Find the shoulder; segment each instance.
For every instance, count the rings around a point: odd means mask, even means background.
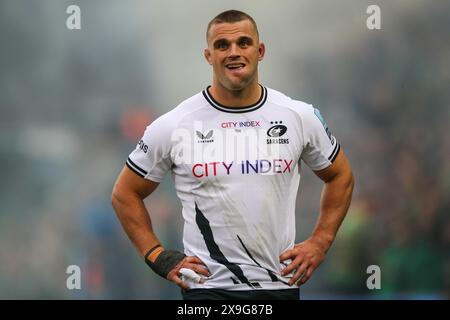
[[[268,97],[267,99],[269,103],[273,104],[285,109],[293,112],[297,115],[302,118],[307,118],[312,115],[314,115],[314,111],[315,109],[312,104],[299,100],[294,99],[279,91],[267,87],[268,93]]]
[[[207,105],[205,101],[201,92],[200,92],[183,101],[171,110],[155,119],[148,127],[156,127],[160,130],[167,132],[173,130],[178,127],[182,120],[196,112],[206,107]]]

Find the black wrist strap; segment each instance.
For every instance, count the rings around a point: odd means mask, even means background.
[[[164,250],[157,257],[153,263],[146,258],[146,263],[152,270],[163,278],[167,278],[168,273],[179,263],[186,257],[185,254],[175,250]]]
[[[144,259],[147,263],[149,255],[159,247],[162,247],[161,244],[157,244],[159,245],[156,245],[153,247],[145,254]]]

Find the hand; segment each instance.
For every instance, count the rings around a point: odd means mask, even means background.
[[[190,269],[197,273],[206,277],[209,277],[211,274],[207,268],[205,263],[201,261],[198,257],[194,256],[187,256],[177,264],[167,275],[167,279],[173,282],[185,290],[189,289],[189,287],[186,283],[181,280],[181,275],[180,269],[185,268]]]
[[[314,271],[321,263],[325,257],[326,250],[320,242],[310,238],[307,240],[295,245],[293,249],[290,249],[284,252],[280,256],[280,262],[290,259],[292,260],[288,266],[281,271],[281,275],[285,275],[295,270],[295,273],[288,283],[291,287],[295,283],[302,285],[308,281]]]

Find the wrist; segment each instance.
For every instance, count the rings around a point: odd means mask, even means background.
[[[152,263],[156,260],[160,253],[164,251],[164,249],[161,244],[157,244],[148,250],[144,255],[144,260],[147,264],[148,262]]]
[[[169,272],[182,262],[186,255],[183,253],[176,250],[161,250],[161,251],[153,262],[147,259],[145,259],[146,264],[156,273],[162,277],[167,279]]]
[[[315,231],[311,236],[310,239],[311,241],[316,243],[322,248],[324,252],[327,252],[331,246],[333,242],[335,237],[332,235],[328,234],[324,232]]]

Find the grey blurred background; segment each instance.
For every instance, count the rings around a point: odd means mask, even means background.
[[[243,10],[255,18],[268,51],[260,66],[261,83],[320,108],[335,136],[339,139],[354,169],[356,184],[352,206],[327,259],[302,289],[304,299],[412,299],[417,298],[446,299],[450,298],[450,138],[447,127],[450,119],[450,3],[446,1],[397,0],[393,1],[219,1],[113,1],[1,0],[0,5],[0,171],[0,299],[180,299],[179,288],[156,275],[141,261],[119,224],[110,204],[112,186],[130,151],[134,148],[146,125],[210,83],[211,71],[202,54],[205,43],[205,28],[210,19],[222,11],[231,8]],[[170,176],[146,201],[157,233],[165,246],[181,249],[182,217]],[[317,218],[321,183],[310,171],[304,170],[297,203],[297,242],[307,238]],[[71,3],[81,7],[81,30],[68,30],[66,9]],[[381,7],[381,30],[368,30],[366,9],[372,3]],[[81,290],[68,290],[66,269],[70,264],[81,267]],[[368,290],[366,267],[377,264],[381,269],[381,290]]]

